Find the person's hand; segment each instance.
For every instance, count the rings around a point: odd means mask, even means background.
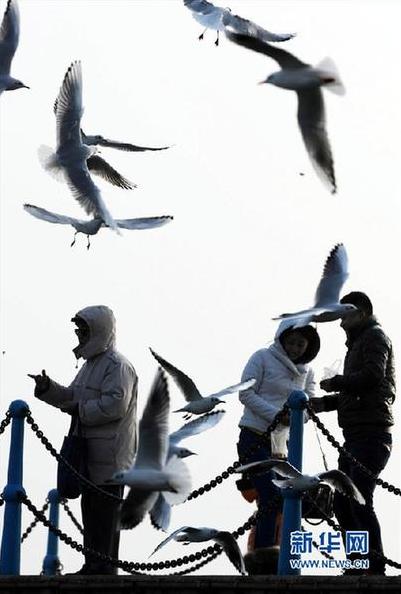
[[[50,383],[50,378],[46,375],[46,371],[42,369],[42,373],[38,375],[32,374],[26,374],[30,377],[35,380],[35,396],[37,396],[47,391],[49,387]]]
[[[324,411],[324,405],[323,398],[313,397],[309,399],[309,403],[312,409],[315,413],[319,413]]]
[[[333,378],[328,378],[330,379],[325,379],[320,382],[320,384],[319,384],[321,389],[327,392],[333,392],[335,389],[333,385]]]

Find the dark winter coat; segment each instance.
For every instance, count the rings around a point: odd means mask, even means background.
[[[331,379],[333,390],[338,390],[339,394],[324,396],[325,411],[338,409],[338,422],[343,429],[345,435],[352,435],[362,431],[367,434],[382,430],[394,424],[391,407],[395,397],[395,374],[392,345],[375,318],[371,316],[365,323],[347,334],[347,344],[348,349],[345,360],[343,375],[338,375]]]

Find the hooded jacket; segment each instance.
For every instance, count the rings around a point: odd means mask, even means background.
[[[361,325],[347,333],[347,346],[348,350],[345,358],[343,375],[338,375],[331,379],[332,388],[340,393],[323,397],[325,411],[338,409],[338,421],[344,432],[345,436],[360,434],[369,434],[394,424],[391,407],[395,397],[395,374],[391,341],[385,334],[373,315]]]
[[[307,327],[312,340],[308,341],[308,346],[301,363],[295,363],[290,360],[280,341],[280,337],[289,327],[289,321],[284,321],[280,325],[275,336],[274,343],[267,348],[262,348],[253,354],[246,365],[242,375],[241,382],[255,377],[256,382],[251,388],[240,392],[239,398],[245,409],[239,423],[240,427],[246,427],[263,433],[271,423],[277,413],[283,406],[292,391],[297,389],[304,390],[310,398],[314,395],[315,383],[313,370],[306,364],[314,358],[319,350],[320,342],[317,332],[311,327]]]
[[[122,355],[115,350],[115,320],[113,312],[107,306],[91,306],[81,310],[75,315],[81,318],[88,324],[90,331],[89,339],[84,345],[76,347],[74,351],[77,358],[83,357],[86,361],[68,388],[50,380],[49,390],[37,396],[42,400],[65,411],[71,410],[77,405],[82,428],[82,435],[87,438],[88,450],[88,465],[89,479],[96,484],[102,484],[116,472],[131,467],[136,448],[137,375],[131,363]]]

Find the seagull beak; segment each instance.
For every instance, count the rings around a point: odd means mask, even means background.
[[[265,80],[260,81],[256,84],[261,85],[267,83],[267,82],[266,78]]]
[[[23,88],[30,89],[30,87],[24,84],[23,83]]]

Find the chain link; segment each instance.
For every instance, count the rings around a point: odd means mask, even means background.
[[[67,502],[67,500],[63,499],[62,501],[61,499],[61,504],[67,514],[70,518],[72,522],[76,527],[78,530],[82,535],[84,534],[84,530],[82,526],[79,522],[75,517],[69,506]]]
[[[5,415],[5,417],[0,423],[0,435],[4,432],[6,428],[10,423],[12,418],[11,415],[10,411],[7,411]]]
[[[307,402],[307,409],[310,416],[317,426],[327,439],[340,453],[344,455],[356,466],[383,488],[396,495],[401,495],[401,489],[379,478],[370,470],[360,462],[339,443],[329,431],[313,410],[310,404]]]
[[[35,517],[35,518],[31,523],[26,529],[21,538],[21,543],[23,543],[33,530],[39,522],[39,519]],[[49,506],[49,503],[48,498],[40,511],[44,514],[47,510]]]

